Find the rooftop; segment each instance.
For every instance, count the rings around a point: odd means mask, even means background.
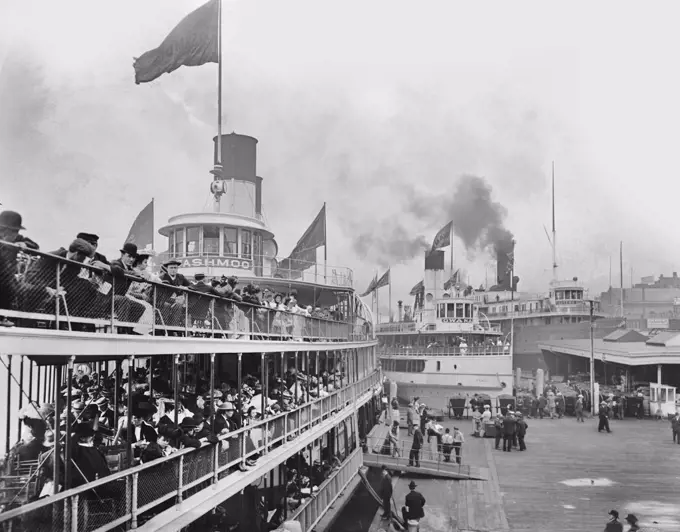
[[[603,360],[629,366],[640,366],[660,364],[680,364],[680,345],[655,345],[644,342],[613,342],[595,338],[593,348],[595,360]],[[548,341],[539,343],[538,347],[545,352],[564,354],[590,358],[590,339],[572,339],[570,340]]]

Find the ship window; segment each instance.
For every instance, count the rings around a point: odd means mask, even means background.
[[[176,256],[184,256],[184,237],[185,229],[178,229],[175,233],[175,246]]]
[[[463,318],[464,316],[464,304],[462,304],[458,303],[457,305],[456,303],[456,318]]]
[[[455,310],[454,312],[455,304],[456,303],[448,303],[447,306],[447,317],[449,317],[451,318],[455,316]]]
[[[224,256],[230,257],[231,256],[238,256],[238,236],[237,229],[233,228],[224,228],[223,241],[223,250]]]
[[[175,231],[170,231],[168,239],[168,243],[169,247],[168,251],[170,258],[174,257],[175,251]]]
[[[465,318],[472,318],[472,304],[465,304]]]
[[[200,246],[200,227],[189,227],[187,229],[186,252],[187,256],[194,256],[199,254]]]
[[[204,226],[203,231],[203,254],[211,256],[219,256],[220,230],[219,226]]]
[[[241,232],[241,256],[244,258],[252,258],[252,233],[250,230],[246,230],[242,229]]]
[[[446,305],[441,303],[437,305],[437,318],[445,318],[446,316],[445,309]]]
[[[441,369],[441,362],[439,361],[437,361],[437,371],[440,371]]]

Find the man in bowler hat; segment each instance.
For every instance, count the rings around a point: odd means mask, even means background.
[[[409,484],[410,491],[405,498],[405,505],[402,509],[402,517],[406,526],[409,520],[421,520],[424,516],[424,508],[426,501],[422,494],[416,491],[417,484],[412,480]]]

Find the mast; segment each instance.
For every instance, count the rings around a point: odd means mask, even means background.
[[[214,212],[220,212],[220,200],[222,195],[226,192],[226,188],[223,175],[222,144],[222,45],[222,0],[217,0],[218,4],[218,14],[217,21],[218,29],[217,33],[218,39],[217,47],[218,65],[217,94],[217,139],[216,162],[213,169],[210,173],[214,175],[214,181],[210,188],[214,198],[213,208]]]
[[[620,299],[620,303],[621,317],[624,318],[624,297],[623,274],[623,244],[621,240],[620,245],[620,286],[621,290]]]
[[[552,261],[553,281],[557,281],[557,274],[556,251],[556,234],[555,211],[555,187],[554,164],[554,160],[552,163],[552,257]]]

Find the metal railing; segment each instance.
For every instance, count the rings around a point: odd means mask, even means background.
[[[376,333],[387,333],[414,332],[418,331],[427,332],[433,327],[432,332],[438,327],[443,327],[457,324],[450,322],[442,322],[442,318],[438,318],[433,322],[426,321],[416,322],[383,323],[377,324]],[[473,325],[473,332],[500,332],[502,328],[498,325],[485,325],[480,319],[477,323],[473,318],[460,318],[460,324]],[[453,332],[441,330],[438,332]]]
[[[326,316],[311,316],[296,309],[271,308],[256,297],[235,295],[224,287],[212,287],[225,295],[215,295],[209,286],[190,287],[176,286],[133,276],[119,268],[111,267],[110,271],[57,256],[20,248],[0,241],[0,254],[16,254],[15,271],[10,260],[6,261],[0,275],[1,304],[0,315],[15,321],[17,325],[51,329],[162,335],[197,336],[284,340],[366,341],[373,337],[372,323],[362,317],[332,319]]]
[[[589,316],[589,307],[582,305],[576,306],[573,305],[569,306],[560,306],[538,309],[490,313],[486,315],[491,319],[502,317],[530,317],[544,315],[553,315],[557,316],[562,315],[580,315]],[[599,309],[595,309],[595,314],[604,314]]]
[[[430,436],[432,443],[428,443],[428,434],[423,434],[423,445],[421,449],[412,453],[412,437],[406,436],[406,430],[401,429],[396,445],[390,442],[388,450],[385,437],[368,436],[366,440],[371,460],[376,461],[378,465],[385,465],[391,468],[407,467],[411,464],[415,465],[416,456],[421,467],[438,471],[462,474],[471,474],[470,466],[463,465],[463,451],[465,447],[465,442],[459,448],[460,463],[457,463],[455,448],[451,447],[450,451],[442,446],[437,445],[435,436]]]
[[[119,472],[79,487],[0,513],[0,523],[15,530],[61,530],[77,532],[104,532],[126,524],[136,529],[141,518],[160,513],[205,488],[216,483],[255,454],[266,455],[274,446],[292,441],[304,431],[313,427],[380,385],[380,374],[376,371],[363,379],[290,411],[278,414],[219,437],[218,444],[203,444],[200,449],[185,448],[163,458]]]
[[[169,253],[163,256],[174,259],[181,262],[188,261],[183,267],[190,268],[194,267],[199,268],[213,267],[234,268],[242,270],[244,276],[250,274],[263,279],[275,279],[294,280],[343,288],[353,288],[353,270],[347,267],[338,266],[295,259],[291,261],[285,258],[272,261],[272,257],[265,255],[245,254],[228,254],[221,256],[216,253],[173,253]],[[192,261],[198,258],[198,262],[195,267]]]
[[[505,346],[469,346],[464,348],[456,347],[440,347],[426,348],[422,347],[410,348],[391,347],[381,346],[378,349],[378,356],[399,357],[409,357],[416,356],[420,357],[445,356],[490,356],[511,355],[510,345]]]
[[[337,471],[333,472],[331,476],[320,485],[318,491],[309,499],[304,502],[289,518],[291,520],[297,520],[301,525],[302,530],[306,532],[310,532],[317,524],[335,501],[340,497],[356,475],[362,464],[362,450],[358,446],[341,465]]]

